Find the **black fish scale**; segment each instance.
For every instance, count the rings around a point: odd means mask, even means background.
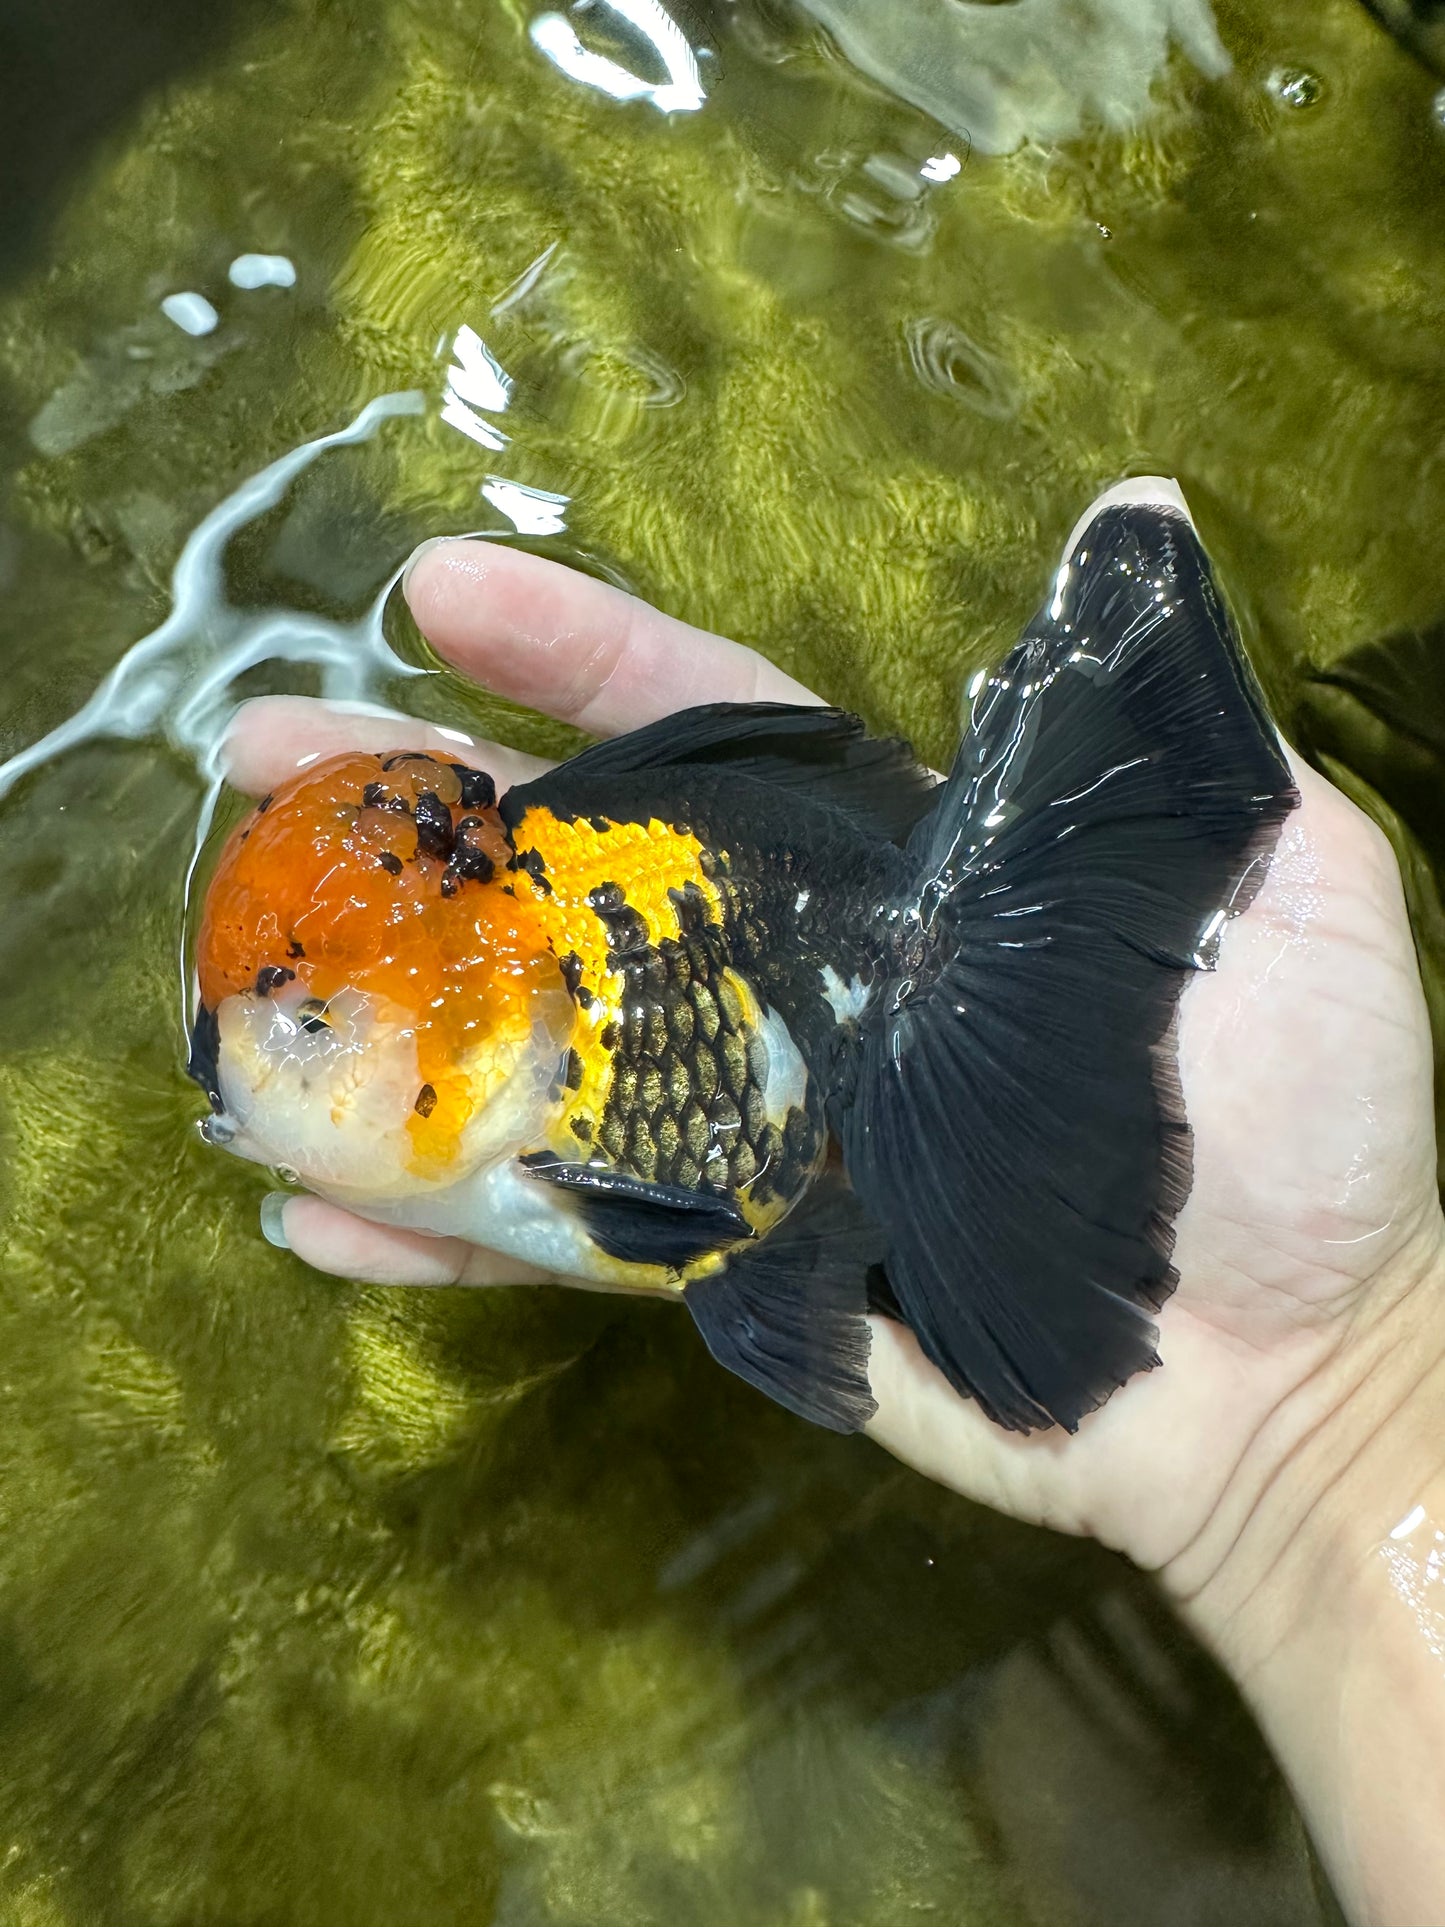
[[[720,1087],[720,1079],[716,1055],[705,1045],[699,1044],[695,1049],[693,1057],[696,1085],[700,1096],[707,1102],[715,1098]]]
[[[704,902],[697,892],[676,892],[682,935],[653,945],[644,923],[614,883],[603,883],[588,898],[607,930],[610,965],[622,975],[624,988],[607,1100],[595,1134],[596,1153],[651,1183],[732,1190],[751,1184],[758,1199],[794,1195],[811,1171],[821,1147],[821,1123],[800,1110],[790,1114],[786,1132],[768,1123],[764,1086],[769,1068],[767,1045],[747,1024],[743,999],[725,973],[735,949],[726,932],[707,922]],[[734,888],[730,895],[740,904],[744,893]]]
[[[685,1057],[671,1046],[665,1054],[660,1067],[665,1081],[667,1108],[671,1114],[680,1116],[688,1105],[693,1093],[692,1083]]]
[[[674,1168],[683,1149],[682,1133],[677,1118],[669,1112],[665,1112],[656,1120],[655,1141],[660,1161],[670,1169]]]
[[[745,1038],[735,1030],[728,1029],[722,1034],[719,1051],[721,1075],[726,1089],[735,1098],[740,1098],[747,1087],[749,1074],[748,1052]]]
[[[699,1163],[706,1158],[711,1137],[707,1114],[701,1103],[694,1096],[686,1105],[680,1116],[680,1127],[686,1152]]]
[[[721,1021],[715,998],[706,984],[700,983],[690,991],[690,1000],[696,1016],[696,1027],[705,1045],[711,1045],[716,1039]]]
[[[693,1003],[685,996],[679,996],[666,1005],[666,1016],[670,1035],[678,1051],[686,1053],[691,1046],[697,1031],[697,1019]]]

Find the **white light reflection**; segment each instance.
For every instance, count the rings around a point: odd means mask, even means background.
[[[458,330],[452,344],[453,365],[449,368],[440,418],[485,448],[499,452],[509,439],[477,413],[477,409],[498,413],[506,410],[514,384],[474,329],[465,323]]]
[[[448,391],[444,398],[439,418],[489,450],[499,451],[506,445],[506,437],[486,423],[452,392]]]
[[[1193,958],[1194,967],[1204,971],[1211,971],[1215,968],[1218,957],[1218,941],[1228,917],[1228,911],[1221,909],[1213,913],[1201,932]]]
[[[1424,1523],[1427,1515],[1423,1505],[1417,1504],[1390,1532],[1389,1537],[1394,1540],[1408,1539],[1420,1525]]]
[[[454,365],[449,373],[448,388],[466,402],[489,411],[503,412],[508,405],[513,384],[495,357],[470,325],[464,324],[458,329],[453,346]]]
[[[228,270],[228,279],[238,289],[249,291],[269,286],[288,289],[296,284],[296,269],[288,257],[279,254],[243,253],[233,260]]]
[[[565,74],[619,101],[646,99],[661,112],[687,112],[702,107],[705,97],[695,54],[678,25],[657,0],[600,0],[602,4],[634,28],[652,45],[667,70],[668,81],[661,84],[648,83],[616,62],[584,47],[571,24],[559,13],[546,13],[533,20],[529,32],[534,45]]]
[[[160,303],[162,313],[175,325],[191,336],[198,337],[210,334],[218,325],[219,315],[212,303],[205,296],[193,291],[186,291],[167,296]]]
[[[517,279],[513,281],[492,306],[491,312],[493,319],[498,318],[523,302],[535,286],[558,250],[559,244],[555,239],[532,261]]]
[[[481,489],[481,495],[512,523],[517,534],[539,536],[561,533],[566,529],[565,511],[571,500],[568,496],[532,487],[496,476],[489,476]]]
[[[1378,1549],[1385,1562],[1394,1591],[1410,1613],[1427,1648],[1436,1661],[1445,1661],[1445,1533],[1432,1525],[1423,1506],[1416,1506],[1391,1532]]]
[[[959,158],[951,152],[946,152],[940,155],[931,157],[925,161],[919,171],[923,178],[935,182],[944,182],[960,174],[962,164]]]
[[[335,700],[365,701],[375,696],[384,679],[425,673],[394,655],[382,632],[382,612],[400,566],[357,622],[341,622],[304,611],[236,608],[226,596],[224,549],[237,531],[279,504],[293,480],[325,450],[367,440],[387,418],[423,413],[424,397],[411,392],[383,395],[366,406],[346,428],[301,445],[240,485],[205,517],[187,540],[171,574],[172,610],[161,625],[131,647],[80,710],[45,736],[0,764],[0,797],[22,776],[80,743],[102,738],[139,739],[161,732],[193,758],[201,775],[213,784],[220,774],[221,739],[238,704],[232,687],[239,676],[266,663],[286,661],[316,666],[323,696]]]
[[[441,419],[483,447],[497,452],[506,447],[510,437],[483,415],[503,413],[509,407],[515,384],[475,329],[464,323],[457,331],[451,345],[452,360],[443,395]],[[566,528],[565,513],[571,498],[492,474],[481,486],[481,495],[511,523],[516,534],[538,536],[560,533]],[[554,248],[548,248],[504,296],[498,309],[523,297],[549,260]]]

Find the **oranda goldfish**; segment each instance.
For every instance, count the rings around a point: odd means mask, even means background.
[[[498,798],[485,771],[419,754],[344,754],[307,768],[261,802],[224,847],[203,910],[190,1070],[211,1098],[208,1136],[370,1219],[475,1240],[565,1276],[680,1294],[717,1359],[797,1413],[844,1431],[870,1416],[867,1311],[903,1319],[952,1383],[1008,1428],[1071,1427],[1135,1371],[1156,1363],[1154,1313],[1172,1288],[1173,1225],[1190,1183],[1190,1144],[1172,1045],[1172,1019],[1186,974],[1209,964],[1223,924],[1252,895],[1296,792],[1178,491],[1157,482],[1110,492],[1080,524],[1042,611],[996,673],[975,678],[964,736],[946,783],[836,709],[765,705],[697,707],[596,747]]]

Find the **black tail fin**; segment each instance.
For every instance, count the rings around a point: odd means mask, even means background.
[[[1171,1025],[1186,972],[1210,965],[1221,927],[1253,894],[1296,791],[1198,540],[1166,484],[1148,501],[1104,498],[1081,526],[1046,606],[1000,669],[972,691],[972,716],[941,803],[910,839],[921,883],[898,922],[893,975],[865,1037],[855,1101],[842,1127],[851,1182],[889,1235],[888,1278],[900,1310],[933,1361],[999,1423],[1022,1431],[1056,1422],[1071,1429],[1132,1373],[1157,1362],[1152,1312],[1173,1289],[1173,1224],[1190,1184],[1190,1140],[1179,1091]]]

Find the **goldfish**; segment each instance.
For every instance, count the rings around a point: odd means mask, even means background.
[[[601,743],[500,795],[486,770],[427,753],[346,753],[311,763],[262,800],[229,837],[210,880],[196,942],[197,1001],[187,1066],[210,1100],[204,1135],[372,1221],[476,1241],[562,1277],[680,1297],[717,1361],[798,1415],[845,1433],[870,1419],[869,1316],[899,1319],[954,1387],[1006,1429],[1074,1428],[1135,1373],[1159,1363],[1157,1315],[1173,1287],[1174,1226],[1190,1186],[1190,1141],[1172,1035],[1183,983],[1213,963],[1229,920],[1251,901],[1296,794],[1284,753],[1181,495],[1152,481],[1109,491],[1080,520],[1039,613],[1000,665],[970,681],[962,739],[945,780],[924,769],[908,744],[829,706],[706,704]]]

